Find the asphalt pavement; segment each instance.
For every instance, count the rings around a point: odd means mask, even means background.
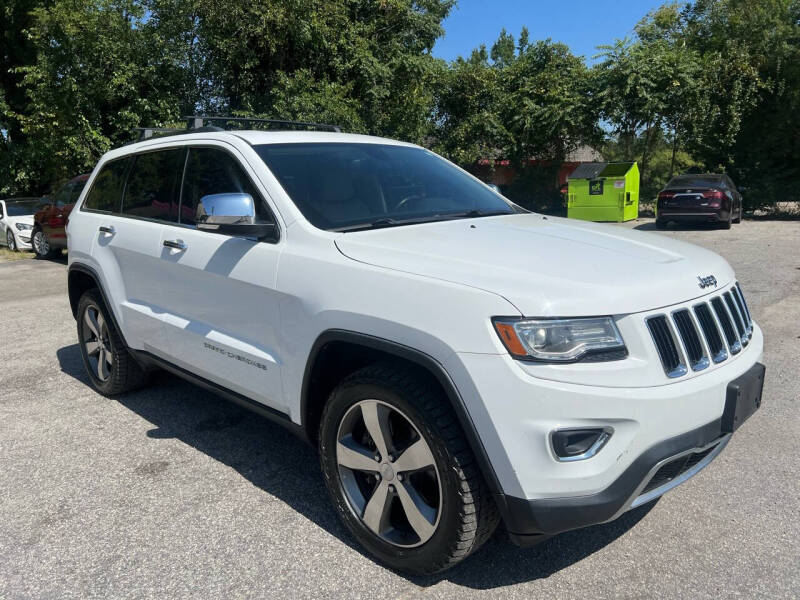
[[[561,535],[531,549],[519,549],[498,536],[457,568],[432,578],[408,578],[381,567],[356,547],[330,506],[314,452],[284,430],[173,377],[161,373],[151,387],[112,401],[93,392],[83,371],[66,292],[66,263],[29,260],[0,263],[0,598],[212,598],[267,597],[286,598],[549,597],[796,598],[800,593],[800,278],[800,222],[747,221],[729,231],[698,229],[657,232],[703,245],[724,255],[736,270],[754,317],[764,330],[767,372],[763,406],[735,435],[723,454],[698,476],[660,499],[611,523]],[[654,231],[651,220],[621,225]]]

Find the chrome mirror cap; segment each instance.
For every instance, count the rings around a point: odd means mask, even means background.
[[[222,193],[203,196],[198,203],[195,212],[195,220],[198,226],[205,225],[219,225],[254,224],[256,215],[254,198],[250,194],[242,193]]]

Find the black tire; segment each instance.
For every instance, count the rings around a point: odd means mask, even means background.
[[[737,218],[733,219],[733,223],[737,224],[741,223],[742,219],[742,214],[743,210],[742,207],[740,207],[736,217]]]
[[[6,242],[9,250],[13,252],[19,251],[16,243],[16,239],[13,233],[9,227],[6,232]]]
[[[32,232],[31,239],[31,244],[35,254],[36,258],[41,260],[54,258],[59,251],[51,248],[48,237],[40,227],[35,227]]]
[[[411,574],[430,574],[444,570],[463,560],[491,537],[499,520],[497,509],[455,415],[437,385],[423,374],[411,368],[402,368],[389,364],[377,364],[362,369],[346,378],[331,394],[322,416],[319,433],[319,449],[323,475],[337,511],[352,534],[372,555],[391,568]],[[351,503],[344,489],[337,453],[337,445],[342,424],[357,404],[373,400],[400,412],[427,444],[435,464],[439,485],[439,506],[433,532],[425,542],[413,547],[400,546],[385,540],[367,526]],[[390,484],[389,515],[397,507],[391,503],[400,501]],[[402,480],[395,474],[396,479],[413,486],[411,475]],[[378,480],[386,477],[376,472],[374,477]],[[393,459],[399,464],[403,453]]]
[[[658,220],[658,218],[655,222],[656,229],[663,230],[667,228],[667,222],[663,220]]]
[[[732,222],[732,214],[730,211],[729,214],[727,221],[725,221],[720,224],[720,228],[726,230],[732,229],[731,228]]]
[[[79,301],[77,311],[77,326],[79,346],[84,366],[93,386],[98,391],[104,395],[113,396],[137,389],[147,382],[148,375],[136,361],[126,347],[110,316],[98,288],[92,288],[84,293]],[[102,315],[102,320],[96,317],[94,327],[100,332],[102,341],[97,358],[95,358],[87,344],[91,343],[90,337],[95,337],[86,312],[96,315]],[[99,367],[106,353],[110,355],[110,365],[107,360],[103,366],[107,376],[103,378]]]

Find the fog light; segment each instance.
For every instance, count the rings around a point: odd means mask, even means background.
[[[609,427],[601,428],[575,428],[555,430],[551,432],[550,437],[553,450],[558,460],[563,462],[583,460],[593,457],[601,450],[613,434],[613,428]]]

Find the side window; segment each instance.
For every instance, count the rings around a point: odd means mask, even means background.
[[[74,187],[74,183],[67,183],[60,188],[56,193],[54,199],[54,203],[57,208],[62,208],[66,205],[70,203],[70,199],[72,195]]]
[[[177,213],[178,193],[182,164],[181,160],[185,152],[181,148],[146,153],[135,156],[125,188],[122,209],[123,214],[160,220],[177,222]]]
[[[180,222],[184,224],[195,224],[195,208],[199,200],[206,195],[225,193],[246,193],[252,196],[256,204],[257,220],[264,222],[274,222],[260,195],[239,163],[229,153],[213,148],[190,148],[184,178],[180,209]]]
[[[70,194],[69,203],[74,204],[78,199],[86,184],[86,179],[74,182],[71,195]]]
[[[85,209],[107,212],[118,212],[120,209],[122,193],[124,186],[127,169],[130,161],[127,157],[107,163],[96,177],[90,190],[87,195],[83,205]]]

